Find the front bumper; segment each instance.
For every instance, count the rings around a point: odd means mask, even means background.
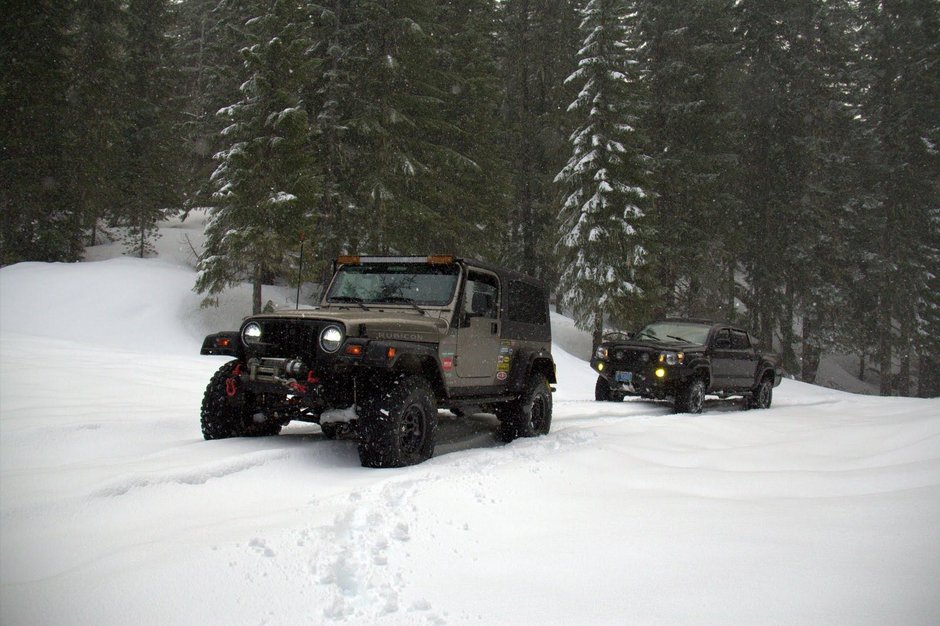
[[[673,395],[678,388],[688,379],[689,373],[686,367],[651,362],[638,367],[630,367],[605,359],[598,359],[596,357],[591,359],[591,367],[603,378],[607,381],[610,389],[622,392],[628,395],[662,397]]]

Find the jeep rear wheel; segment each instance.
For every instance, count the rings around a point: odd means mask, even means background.
[[[705,382],[700,378],[694,378],[677,391],[674,403],[674,413],[688,413],[697,414],[702,412],[704,404],[705,390]]]
[[[282,426],[276,422],[264,421],[256,422],[254,417],[256,413],[254,399],[242,389],[238,376],[239,361],[235,360],[222,365],[213,376],[205,391],[201,409],[201,426],[204,439],[209,440],[236,437],[267,436],[278,435]]]
[[[528,386],[520,399],[508,403],[498,408],[497,413],[500,423],[497,435],[500,440],[507,443],[521,437],[532,437],[548,434],[551,425],[552,413],[552,401],[551,390],[548,382],[544,375],[537,373],[530,378]]]
[[[363,467],[400,467],[420,463],[433,456],[437,424],[437,411],[433,392],[425,379],[419,376],[403,376],[393,380],[389,388],[376,389],[371,397],[364,402],[358,419],[359,437],[358,453]]]

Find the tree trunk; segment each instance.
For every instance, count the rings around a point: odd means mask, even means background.
[[[598,307],[595,312],[594,319],[594,328],[592,334],[592,355],[596,349],[603,341],[603,311],[601,307]]]
[[[891,316],[888,310],[889,303],[882,299],[879,315],[879,326],[878,330],[879,342],[880,394],[884,396],[892,395],[893,391],[892,378],[892,323]]]
[[[821,350],[814,340],[813,335],[815,331],[815,321],[807,317],[803,321],[802,349],[801,362],[801,381],[809,383],[815,383],[821,358]]]
[[[906,310],[901,315],[899,346],[898,353],[900,362],[899,365],[899,372],[897,378],[897,393],[902,396],[911,396],[911,362],[912,356],[911,352],[912,317],[913,313]]]
[[[253,288],[252,301],[253,316],[260,313],[262,309],[262,269],[260,264],[256,265],[252,284]]]

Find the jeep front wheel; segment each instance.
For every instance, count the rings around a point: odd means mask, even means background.
[[[213,376],[205,391],[201,409],[201,427],[204,439],[209,440],[236,437],[268,436],[277,435],[282,427],[279,423],[271,421],[256,422],[254,416],[256,412],[253,399],[241,386],[238,374],[240,363],[236,360],[223,364]]]
[[[362,467],[401,467],[420,463],[433,456],[437,424],[437,410],[433,393],[428,383],[421,376],[404,376],[393,380],[389,388],[378,388],[361,406],[358,420],[359,436],[358,450]]]
[[[551,425],[552,413],[552,401],[551,390],[548,382],[544,375],[536,373],[530,378],[529,383],[521,398],[508,403],[497,409],[497,416],[500,421],[497,435],[500,440],[507,443],[521,437],[531,437],[548,434]]]

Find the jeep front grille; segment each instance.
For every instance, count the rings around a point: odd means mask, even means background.
[[[249,357],[288,358],[301,357],[310,364],[316,360],[319,333],[327,323],[322,321],[296,320],[268,320],[255,320],[262,326],[262,339],[260,343],[249,347],[248,351]]]

